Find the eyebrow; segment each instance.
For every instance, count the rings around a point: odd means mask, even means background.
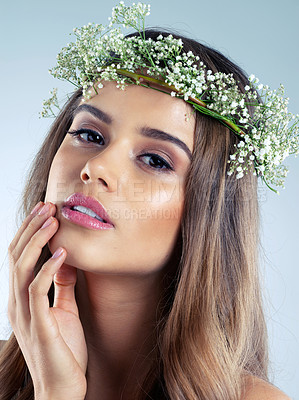
[[[144,126],[146,127],[142,127],[140,131],[142,136],[164,141],[167,141],[174,144],[182,149],[187,155],[191,161],[192,154],[188,146],[182,141],[176,137],[171,135],[170,134],[158,129],[148,127]],[[73,115],[75,117],[78,113],[83,112],[87,112],[91,114],[97,118],[105,123],[110,124],[113,122],[113,118],[109,115],[103,111],[95,107],[88,104],[83,104],[76,108]]]
[[[108,114],[101,110],[88,104],[85,104],[81,105],[74,110],[73,117],[75,117],[78,113],[83,112],[87,112],[91,114],[105,123],[110,124],[111,124],[113,120],[111,116],[108,115]]]
[[[171,135],[170,134],[160,130],[148,127],[142,127],[141,130],[141,134],[144,136],[151,138],[170,142],[176,145],[182,149],[187,155],[190,160],[191,160],[192,156],[192,154],[190,150],[186,144],[178,138]]]

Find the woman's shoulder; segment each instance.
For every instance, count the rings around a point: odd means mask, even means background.
[[[242,396],[242,400],[258,400],[256,399],[263,400],[290,400],[292,399],[273,385],[263,380],[256,377],[247,377],[245,381],[245,386],[244,395]]]

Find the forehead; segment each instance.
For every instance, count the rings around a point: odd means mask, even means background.
[[[166,131],[184,141],[192,152],[195,126],[195,118],[192,107],[182,100],[177,98],[172,97],[168,94],[160,92],[155,88],[148,88],[131,84],[123,90],[117,88],[115,82],[103,82],[104,87],[99,90],[98,94],[94,94],[86,103],[98,108],[111,116],[112,124],[116,127],[126,127],[134,129],[145,126]]]

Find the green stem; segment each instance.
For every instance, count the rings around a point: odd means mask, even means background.
[[[177,93],[181,95],[184,95],[176,89],[173,85],[170,85],[163,81],[144,75],[135,73],[121,69],[118,69],[116,72],[121,75],[127,76],[128,77],[136,81],[136,82],[140,82],[140,80],[142,80],[157,84]],[[206,105],[203,101],[193,98],[190,97],[189,99],[193,100],[194,103],[198,104],[203,107],[206,107]]]
[[[186,102],[192,105],[195,109],[204,114],[212,116],[222,122],[227,126],[234,132],[240,136],[244,135],[244,131],[234,123],[230,120],[214,111],[207,108],[207,104],[201,100],[190,96]],[[150,77],[146,75],[140,74],[122,69],[118,69],[115,71],[119,74],[130,78],[139,84],[143,81],[153,83],[166,88],[177,93],[182,96],[184,95],[172,85],[170,85],[163,81],[155,78]]]
[[[263,175],[261,175],[261,178],[262,180],[268,188],[276,194],[279,194],[279,192],[270,186],[265,179]]]
[[[78,88],[78,89],[81,88],[81,85],[79,85],[73,81],[69,80],[71,79],[65,78],[58,78],[59,80],[66,81]]]
[[[201,106],[197,104],[194,104],[193,100],[195,99],[189,97],[189,101],[188,99],[187,102],[193,105],[195,109],[204,114],[209,115],[213,117],[223,123],[239,136],[241,136],[245,135],[244,131],[238,126],[230,120],[216,112]]]

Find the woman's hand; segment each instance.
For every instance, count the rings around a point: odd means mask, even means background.
[[[66,249],[58,248],[50,259],[43,266],[35,278],[33,271],[43,248],[58,229],[58,221],[54,216],[57,208],[51,203],[44,204],[41,202],[35,207],[30,215],[26,218],[9,247],[10,271],[10,289],[8,311],[10,322],[32,377],[36,399],[84,399],[87,388],[85,375],[87,364],[87,352],[83,329],[80,321],[74,293],[74,288],[76,281],[76,269],[63,263],[66,257]],[[54,279],[55,290],[54,306],[50,308],[47,294]]]

